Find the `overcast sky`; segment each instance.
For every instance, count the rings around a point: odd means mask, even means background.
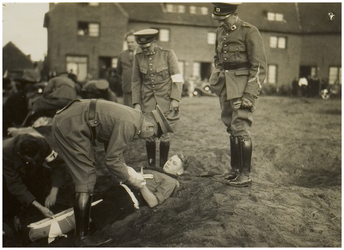
[[[3,24],[2,28],[3,42],[4,47],[10,40],[26,55],[31,55],[31,59],[35,61],[43,60],[44,56],[47,52],[47,30],[43,26],[45,13],[49,11],[48,3],[7,3],[2,0],[2,18]]]

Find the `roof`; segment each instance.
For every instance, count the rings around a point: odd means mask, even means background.
[[[29,56],[26,55],[18,48],[11,42],[8,42],[3,48],[3,72],[8,71],[22,71],[26,69],[32,69],[34,68],[34,64],[31,60]]]
[[[238,7],[238,12],[241,19],[256,26],[260,31],[287,33],[341,33],[341,3],[244,3]],[[129,22],[136,22],[155,23],[179,25],[187,25],[207,27],[217,27],[219,23],[210,17],[214,6],[210,3],[173,3],[179,5],[184,5],[186,9],[185,13],[171,13],[166,11],[166,5],[163,3],[121,3],[121,5],[127,13],[129,18]],[[208,15],[192,14],[188,13],[188,7],[191,6],[208,7]],[[268,12],[283,14],[284,21],[270,21],[266,18]],[[331,12],[335,13],[335,17],[331,21],[327,14]]]
[[[166,11],[166,7],[164,3],[121,3],[121,5],[128,14],[129,16],[129,21],[134,22],[160,23],[163,24],[186,25],[213,27],[217,27],[218,22],[211,18],[211,13],[214,6],[210,3],[180,3],[181,5],[188,6],[208,7],[208,15],[190,14],[186,9],[185,13],[172,13]],[[154,15],[151,14],[154,13]]]

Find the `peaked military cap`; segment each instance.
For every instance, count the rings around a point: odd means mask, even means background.
[[[146,29],[134,33],[135,38],[137,43],[140,45],[149,43],[153,41],[157,38],[158,30],[154,29]]]
[[[238,5],[242,4],[240,3],[213,3],[214,7],[213,13],[212,14],[212,18],[216,20],[222,20],[228,18],[230,14],[232,14],[236,12]]]
[[[160,137],[162,133],[163,134],[170,132],[174,132],[169,123],[167,119],[164,115],[159,105],[156,106],[156,110],[153,110],[152,113],[155,119],[159,126],[158,133],[157,137]]]

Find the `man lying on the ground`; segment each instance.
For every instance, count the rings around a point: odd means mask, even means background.
[[[163,168],[163,173],[153,170],[145,169],[138,173],[134,169],[130,168],[131,175],[138,175],[138,178],[143,177],[146,184],[140,189],[130,189],[130,187],[122,183],[121,183],[108,189],[103,197],[95,197],[96,202],[101,198],[104,200],[91,208],[91,218],[96,230],[100,230],[106,226],[124,218],[133,213],[141,206],[147,206],[154,207],[162,203],[171,196],[174,196],[180,186],[179,182],[176,178],[180,175],[182,175],[187,167],[187,158],[183,155],[179,154],[171,157],[166,163]],[[50,224],[45,227],[32,227],[29,234],[31,241],[34,241],[41,238],[47,238],[52,230],[58,231],[61,230],[61,235],[67,233],[75,228],[75,221],[74,216],[67,216],[62,219],[56,218],[60,228],[56,230],[56,228],[52,229]]]

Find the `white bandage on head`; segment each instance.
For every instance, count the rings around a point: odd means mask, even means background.
[[[173,82],[178,82],[183,83],[184,81],[184,80],[181,74],[174,74],[176,75],[172,75],[171,78]]]
[[[52,151],[45,159],[46,162],[48,163],[56,159],[58,155],[58,153],[53,150]]]

